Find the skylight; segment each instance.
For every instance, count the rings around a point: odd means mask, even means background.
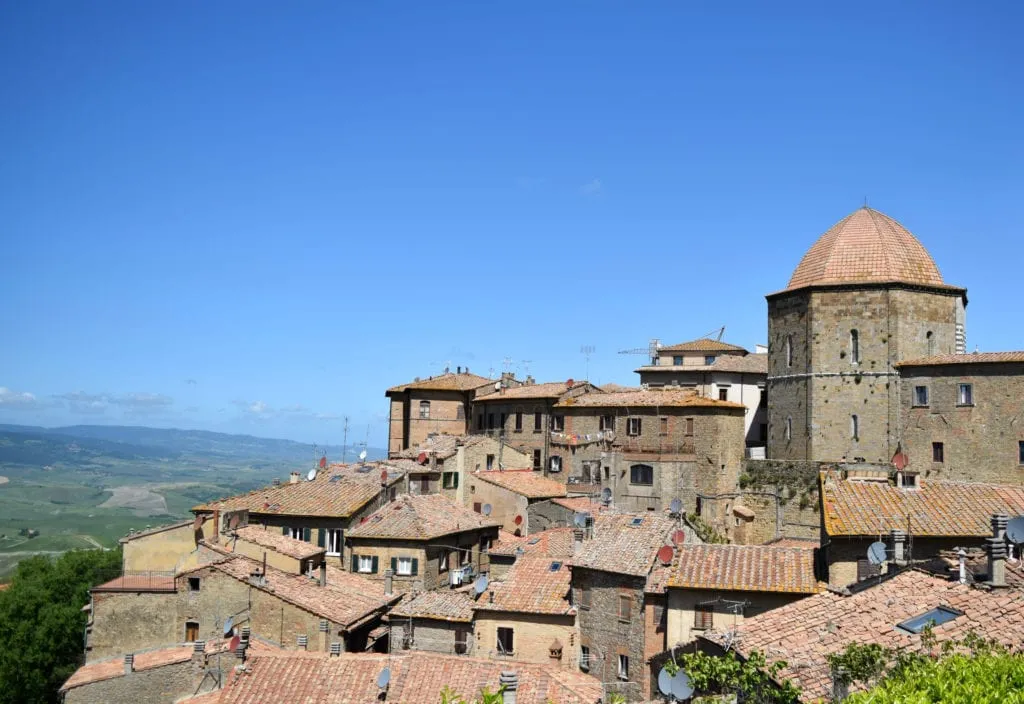
[[[563,562],[557,561],[551,563],[550,567],[550,571],[553,572],[557,572],[561,567]]]
[[[915,634],[920,634],[927,626],[935,626],[943,624],[953,620],[964,613],[949,607],[939,606],[920,615],[897,624],[897,627],[907,632]]]
[[[528,544],[532,545],[536,544],[540,541],[540,537],[536,536],[528,540]]]
[[[639,526],[643,523],[643,519],[642,517],[632,518],[631,525],[634,526]]]

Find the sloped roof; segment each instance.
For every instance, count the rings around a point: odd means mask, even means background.
[[[596,515],[599,512],[609,510],[601,501],[588,496],[577,496],[564,498],[558,497],[551,499],[552,502],[572,511],[580,513],[585,513],[589,512]]]
[[[667,584],[669,588],[701,589],[812,594],[825,588],[816,580],[814,571],[815,551],[803,548],[745,545],[699,544],[678,546]]]
[[[604,696],[600,680],[563,666],[448,655],[418,651],[407,651],[400,654],[348,653],[333,657],[321,653],[291,652],[250,657],[244,670],[234,671],[229,677],[220,700],[221,704],[264,704],[268,702],[315,702],[319,704],[362,704],[379,701],[406,704],[437,704],[442,690],[447,687],[468,701],[476,699],[483,688],[497,691],[501,672],[514,671],[518,674],[517,704],[595,704]],[[376,682],[384,667],[390,668],[390,681],[383,698]]]
[[[441,494],[423,495],[412,495],[404,494],[380,508],[359,525],[349,530],[346,537],[353,539],[386,539],[427,540],[446,535],[490,527],[498,527],[499,523],[453,502]]]
[[[974,364],[1024,363],[1024,351],[1007,351],[1003,352],[980,352],[961,354],[945,354],[928,356],[904,360],[896,363],[895,367],[959,365]]]
[[[549,399],[558,398],[567,392],[588,386],[592,389],[589,393],[600,393],[600,389],[585,381],[576,381],[570,386],[567,380],[562,382],[548,382],[536,384],[525,384],[521,386],[506,388],[502,390],[479,395],[474,399],[473,403],[521,399]]]
[[[124,677],[124,654],[109,658],[88,663],[77,669],[60,688],[61,692],[102,681]],[[189,661],[194,653],[194,645],[183,646],[177,645],[133,653],[133,671],[138,672]],[[205,642],[204,653],[213,654],[225,651],[230,641],[218,639]]]
[[[897,628],[898,624],[943,605],[964,613],[951,621],[933,627],[933,633],[939,643],[966,635],[971,629],[984,638],[992,638],[1013,649],[1019,649],[1024,641],[1024,592],[1012,589],[991,591],[974,588],[916,570],[909,570],[849,596],[826,591],[749,618],[735,628],[737,636],[730,640],[738,652],[745,656],[755,650],[765,654],[770,662],[784,660],[789,664],[780,671],[780,678],[791,680],[803,690],[802,697],[807,702],[829,699],[831,692],[831,673],[826,656],[841,651],[852,643],[881,645],[888,648],[913,652],[921,650],[921,636]],[[722,644],[727,636],[723,631],[705,633],[705,638]]]
[[[1017,486],[922,479],[918,489],[900,489],[886,482],[844,480],[830,472],[822,472],[820,479],[821,493],[824,509],[823,521],[826,533],[831,536],[876,536],[895,529],[907,530],[907,517],[910,516],[910,529],[915,537],[940,536],[986,537],[991,534],[990,518],[995,513],[1005,513],[1012,517],[1024,513],[1024,487]]]
[[[475,606],[476,611],[495,611],[558,615],[567,615],[575,612],[568,598],[571,581],[571,574],[567,560],[542,556],[531,555],[519,557],[502,579],[491,583],[490,588],[480,597]]]
[[[416,459],[421,453],[432,455],[438,459],[446,459],[455,455],[460,445],[468,447],[491,439],[484,435],[460,435],[438,434],[428,436],[425,440],[415,447],[408,448],[396,454],[398,458]]]
[[[93,592],[174,592],[176,588],[174,577],[167,575],[145,574],[136,574],[134,575],[123,575],[102,584],[94,586],[89,590]]]
[[[509,470],[493,471],[481,470],[473,473],[473,477],[501,487],[531,499],[541,498],[564,497],[566,493],[566,486],[560,482],[551,479],[531,469],[521,469],[519,470]]]
[[[247,509],[251,515],[277,515],[347,517],[355,513],[380,494],[381,470],[388,470],[388,486],[400,480],[404,474],[386,464],[367,463],[365,472],[360,472],[360,465],[334,465],[319,473],[313,481],[305,480],[262,488],[240,495],[212,501],[193,507],[192,511],[206,513],[219,509],[223,511]]]
[[[133,532],[119,539],[119,543],[123,544],[133,540],[146,537],[163,532],[180,528],[193,524],[193,519],[187,519],[169,524],[158,526],[141,531]]]
[[[407,598],[393,608],[390,613],[392,617],[409,618],[424,618],[456,622],[471,622],[475,603],[471,594],[464,590],[450,590],[443,589],[419,593],[411,598]]]
[[[452,391],[470,391],[489,384],[493,384],[495,380],[464,372],[455,374],[451,372],[399,385],[387,389],[386,394],[403,392],[407,390]]]
[[[673,345],[660,347],[658,351],[676,352],[677,351],[693,351],[700,352],[704,351],[713,352],[740,352],[747,353],[748,351],[743,347],[707,338],[700,338],[694,340]]]
[[[713,364],[661,365],[646,365],[634,370],[638,373],[674,373],[678,374],[716,372],[763,374],[767,375],[767,353],[753,353],[742,356],[734,355],[718,355]]]
[[[234,535],[240,539],[272,550],[286,556],[301,560],[306,559],[325,552],[325,549],[304,541],[285,536],[280,529],[254,525],[249,525],[234,530]]]
[[[666,517],[652,514],[606,514],[595,517],[593,537],[584,540],[582,548],[572,561],[574,566],[629,575],[646,577],[650,571],[659,549],[669,542],[669,536],[678,527],[676,522]]]
[[[695,407],[733,409],[745,409],[742,404],[714,399],[698,395],[691,390],[666,387],[636,391],[593,394],[586,394],[561,400],[555,404],[555,408],[590,407],[621,407],[642,408]]]
[[[488,551],[489,555],[514,556],[517,550],[522,549],[525,556],[538,556],[564,558],[570,558],[573,553],[573,529],[569,527],[557,527],[530,534],[526,536],[514,536],[503,531],[499,541],[490,547]]]
[[[805,254],[790,279],[787,291],[814,285],[829,285],[855,283],[895,282],[934,286],[945,286],[942,277],[933,259],[921,243],[897,221],[878,211],[864,206],[842,219],[819,238]]]

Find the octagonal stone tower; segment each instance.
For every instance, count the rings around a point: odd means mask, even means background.
[[[864,207],[842,219],[817,240],[800,261],[785,290],[768,295],[769,352],[768,357],[768,430],[767,455],[770,459],[888,462],[895,453],[899,410],[899,386],[894,365],[904,359],[965,350],[966,289],[945,284],[929,252],[907,229],[883,213]]]

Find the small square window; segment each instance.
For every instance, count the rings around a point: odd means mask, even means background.
[[[632,598],[628,595],[623,594],[619,596],[618,618],[620,621],[627,622],[631,620],[631,612]]]
[[[419,405],[420,415],[420,419],[430,419],[430,401],[421,401]]]
[[[683,364],[683,357],[681,356],[673,356],[673,365],[676,366],[682,366]]]
[[[959,616],[963,615],[963,612],[943,606],[939,606],[924,613],[918,616],[899,623],[897,627],[902,630],[910,633],[919,634],[928,627],[941,625],[955,619]]]
[[[696,604],[694,611],[694,630],[708,630],[713,628],[713,615],[714,613],[713,606],[708,604]]]
[[[499,654],[510,655],[514,654],[514,629],[506,627],[497,627],[497,649]]]
[[[713,365],[715,362],[716,357],[713,355],[705,355],[704,360],[704,364],[707,365]]]
[[[188,577],[188,586],[190,592],[199,592],[201,586],[199,577]]]
[[[550,459],[550,466],[549,471],[553,473],[557,473],[562,471],[562,458],[558,456],[551,456]]]
[[[599,430],[603,431],[610,430],[614,430],[615,424],[615,416],[609,414],[600,416],[599,423]]]
[[[397,561],[397,569],[396,571],[397,575],[408,576],[412,575],[412,558],[408,557],[399,557]]]
[[[631,436],[640,436],[642,427],[641,420],[642,419],[637,417],[627,418],[627,434]]]
[[[933,442],[932,445],[933,462],[940,463],[944,462],[944,444],[941,442]]]
[[[659,420],[659,434],[666,437],[669,433],[669,419],[666,417],[660,417]]]
[[[728,397],[729,387],[721,387],[721,385],[718,389],[718,399],[722,401],[728,401]]]
[[[973,406],[973,385],[968,383],[962,383],[958,385],[958,405],[963,406]]]
[[[653,466],[640,464],[630,466],[630,484],[637,485],[649,486],[653,485]]]
[[[913,396],[914,406],[921,407],[927,407],[929,402],[928,387],[926,386],[914,386],[914,398]]]
[[[372,573],[373,569],[373,560],[372,556],[358,556],[358,571],[361,573]]]
[[[554,414],[550,416],[550,422],[551,430],[556,432],[560,432],[564,431],[564,415],[556,415]]]

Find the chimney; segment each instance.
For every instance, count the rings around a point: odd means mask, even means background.
[[[462,368],[461,366],[457,366],[457,374],[461,374],[462,372]]]
[[[292,471],[290,475],[289,483],[294,484],[299,482],[300,474],[297,472]]]
[[[584,539],[584,530],[581,528],[577,528],[573,530],[574,546],[574,554],[578,553],[582,548],[583,543]]]
[[[327,566],[326,561],[320,563],[319,570],[319,587],[325,587],[327,583]]]
[[[212,543],[219,543],[220,525],[220,509],[214,509],[213,514],[213,525],[212,534],[210,539]]]
[[[241,629],[240,636],[240,642],[244,643],[248,645],[250,638],[251,631],[250,627],[246,626]]]
[[[133,672],[134,668],[134,655],[131,653],[124,655],[124,673],[126,676]]]
[[[389,568],[384,571],[384,592],[385,596],[393,596],[393,571]]]
[[[906,547],[907,535],[905,531],[896,529],[891,531],[891,537],[893,548],[894,562],[898,565],[902,565],[906,564]]]
[[[342,642],[334,642],[330,644],[330,656],[335,657],[340,656],[341,652]]]
[[[193,663],[201,665],[205,663],[205,641],[201,640],[194,641],[193,653],[191,658]]]
[[[281,483],[279,478],[275,477],[272,481],[272,485],[275,486],[280,486],[280,482]]]
[[[297,645],[299,649],[306,650],[308,643],[308,636],[305,634],[301,634],[297,636]]]
[[[957,552],[959,567],[959,578],[958,580],[960,584],[967,584],[967,578],[966,561],[967,553],[965,549],[959,548]]]
[[[533,376],[531,375],[527,375],[525,382],[526,385],[533,385],[535,384],[535,380]]]
[[[1005,575],[1007,550],[1005,533],[1009,517],[1005,514],[994,514],[991,519],[991,523],[994,535],[986,540],[986,551],[988,555],[988,584],[995,588],[1006,587]]]
[[[499,681],[499,685],[502,690],[502,704],[516,704],[517,699],[518,677],[516,671],[504,671],[500,673]]]
[[[241,641],[235,650],[235,655],[237,659],[240,663],[244,663],[246,656],[247,644]]]

